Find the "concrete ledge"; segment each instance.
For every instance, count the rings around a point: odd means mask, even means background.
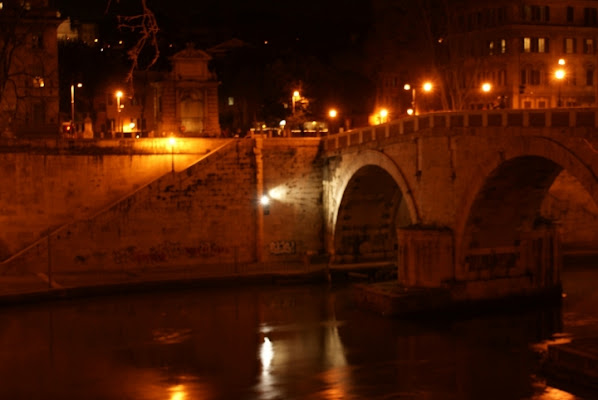
[[[576,392],[590,390],[594,391],[598,390],[598,337],[585,338],[575,339],[568,343],[555,344],[549,345],[546,359],[543,364],[543,371],[550,381],[554,381],[553,385],[564,387],[569,390]]]
[[[370,284],[359,284],[354,286],[354,296],[357,303],[360,307],[365,308],[385,316],[407,316],[425,312],[427,313],[442,309],[451,301],[450,291],[446,289],[424,288],[407,288],[394,281],[392,282],[386,282]]]
[[[511,309],[518,310],[529,306],[553,304],[558,304],[561,300],[562,288],[558,287],[547,289],[528,289],[524,291],[505,293],[501,296],[484,297],[474,298],[468,296],[464,298],[462,293],[456,293],[450,288],[405,288],[399,282],[387,282],[355,285],[354,292],[355,301],[359,307],[387,316],[400,317],[416,317],[420,315],[426,315],[444,313],[444,315],[469,314]]]

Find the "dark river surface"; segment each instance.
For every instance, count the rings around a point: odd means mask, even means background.
[[[546,308],[464,318],[411,322],[386,318],[356,308],[351,296],[350,284],[324,284],[205,288],[80,299],[0,309],[1,342],[0,365],[0,399],[82,399],[190,400],[195,399],[491,399],[571,400],[598,398],[584,397],[547,385],[539,370],[540,354],[549,341],[580,335],[598,335],[598,293],[595,289],[598,276],[597,267],[567,267],[562,275],[566,294],[561,308]]]

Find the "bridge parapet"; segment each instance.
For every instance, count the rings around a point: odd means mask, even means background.
[[[437,112],[402,118],[385,124],[354,129],[341,133],[328,136],[324,139],[324,147],[326,151],[333,151],[361,145],[370,142],[381,141],[398,137],[402,135],[418,133],[433,128],[505,128],[509,127],[518,128],[586,128],[593,129],[598,128],[598,109],[591,108],[570,108],[568,109],[525,109],[487,110],[456,112]]]

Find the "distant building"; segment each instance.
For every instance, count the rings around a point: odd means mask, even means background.
[[[94,123],[94,131],[97,136],[108,137],[136,137],[193,136],[210,137],[221,136],[218,114],[218,104],[217,81],[214,74],[208,68],[208,63],[211,58],[208,54],[189,45],[187,48],[177,53],[171,58],[172,68],[167,72],[151,72],[139,71],[135,72],[132,87],[126,85],[109,87],[103,94],[94,100],[96,119]],[[116,97],[118,92],[122,93],[120,97]]]
[[[218,111],[218,82],[214,74],[209,70],[208,64],[212,56],[188,44],[187,48],[177,53],[171,58],[172,66],[172,71],[164,75],[162,79],[151,84],[154,88],[154,113],[156,125],[154,131],[157,136],[164,136],[174,134],[186,136],[220,136],[220,129]]]
[[[0,133],[24,136],[57,135],[59,131],[59,105],[57,28],[62,20],[58,12],[49,6],[48,0],[35,0],[29,1],[9,0],[0,2],[0,62],[3,68],[7,68],[8,75],[0,75]]]
[[[99,31],[98,25],[96,23],[92,23],[77,21],[73,21],[69,17],[58,26],[57,35],[59,41],[80,41],[88,45],[93,45],[98,41]]]
[[[454,9],[449,24],[449,34],[443,40],[444,51],[448,55],[446,63],[449,71],[457,72],[448,86],[452,91],[454,109],[473,109],[505,107],[514,108],[579,107],[597,106],[597,64],[596,41],[598,37],[598,2],[590,0],[572,0],[565,2],[557,0],[511,1],[504,0],[486,1],[461,1]],[[487,91],[482,90],[483,83],[488,83]]]

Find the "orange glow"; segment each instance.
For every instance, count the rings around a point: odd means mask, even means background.
[[[330,118],[334,118],[337,117],[337,110],[335,109],[330,109],[329,112],[329,116]]]
[[[425,92],[429,92],[432,91],[433,87],[432,83],[430,82],[425,82],[423,85],[423,89]]]
[[[487,83],[483,83],[481,87],[483,92],[485,92],[487,93],[491,91],[492,87],[492,85],[491,84],[486,82]]]
[[[555,78],[559,80],[562,80],[565,76],[566,74],[564,69],[559,69],[555,71]]]

